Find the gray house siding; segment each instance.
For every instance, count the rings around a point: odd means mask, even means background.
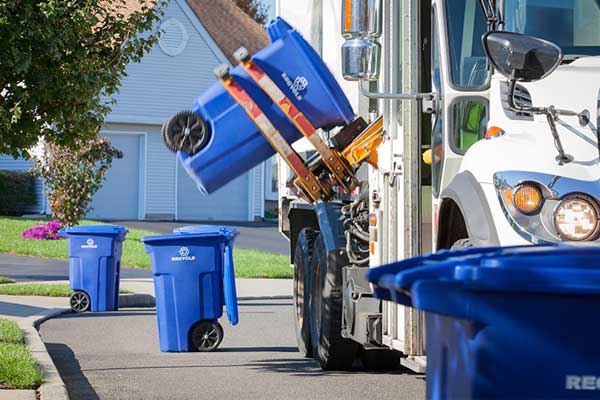
[[[140,63],[130,64],[127,68],[127,76],[123,81],[123,85],[117,97],[118,101],[107,122],[146,123],[162,124],[168,117],[181,110],[190,109],[194,99],[211,84],[215,82],[213,71],[216,66],[227,61],[218,50],[207,34],[201,35],[204,29],[186,3],[178,0],[172,0],[164,15],[163,20],[175,19],[183,26],[188,38],[182,52],[174,56],[168,55],[156,44]],[[166,37],[160,40],[168,41]]]
[[[186,173],[177,163],[175,155],[166,149],[162,141],[161,126],[164,121],[178,111],[190,109],[195,98],[216,81],[213,71],[217,65],[229,62],[184,0],[171,0],[159,27],[171,26],[141,62],[127,65],[127,75],[123,80],[120,91],[115,98],[116,102],[101,131],[101,135],[109,137],[125,154],[125,159],[114,161],[103,187],[94,197],[91,204],[93,208],[87,217],[100,219],[209,220],[254,220],[255,216],[262,216],[264,206],[263,183],[262,175],[253,170],[241,176],[217,192],[203,197]],[[27,169],[31,166],[29,161],[21,160],[11,162],[0,156],[0,169],[20,168]]]

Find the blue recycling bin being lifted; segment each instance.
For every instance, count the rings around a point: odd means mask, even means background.
[[[69,277],[70,287],[74,292],[71,297],[70,302],[71,309],[76,312],[82,312],[90,310],[94,312],[103,311],[114,311],[118,309],[119,301],[119,286],[120,264],[122,252],[123,242],[128,231],[125,227],[110,225],[84,225],[64,228],[60,230],[60,235],[69,239],[68,251],[69,259]]]
[[[266,29],[272,43],[251,57],[316,128],[328,129],[350,124],[355,118],[351,105],[337,82],[323,61],[301,34],[281,18],[277,18]],[[275,151],[243,109],[225,89],[221,82],[216,82],[194,101],[193,110],[205,122],[208,138],[205,146],[193,156],[179,151],[179,159],[188,173],[195,181],[201,191],[211,193],[273,155]],[[232,76],[252,98],[288,142],[293,143],[303,135],[240,65],[229,71]]]
[[[225,305],[230,323],[235,326],[238,322],[238,313],[232,250],[234,239],[239,233],[236,229],[224,227],[215,227],[198,226],[184,228],[170,235],[150,236],[142,238],[146,246],[146,251],[151,255],[155,292],[160,348],[162,352],[213,351],[218,347],[223,337],[223,330],[218,320],[223,315],[223,305]]]
[[[377,297],[426,311],[427,399],[600,399],[600,317],[600,246],[545,245],[520,247],[469,249],[452,252],[442,252],[371,269],[367,273],[368,280],[373,283]]]

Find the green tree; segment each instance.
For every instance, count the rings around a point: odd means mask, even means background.
[[[72,147],[61,146],[53,143],[46,143],[42,155],[34,158],[33,172],[43,179],[46,193],[53,217],[57,219],[67,226],[75,225],[90,210],[89,205],[93,195],[101,188],[106,173],[110,167],[114,158],[123,158],[122,152],[112,146],[108,138],[103,137],[90,140],[76,140]]]
[[[269,7],[261,3],[261,0],[235,0],[236,5],[252,18],[256,21],[262,25],[265,25],[268,20],[268,15]]]
[[[117,92],[127,64],[139,61],[155,42],[156,34],[142,33],[151,31],[162,14],[163,0],[0,0],[0,153],[27,157],[26,149],[35,145],[42,136],[49,143],[72,146],[76,141],[95,138],[114,101],[110,98]]]

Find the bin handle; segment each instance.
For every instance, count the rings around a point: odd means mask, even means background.
[[[232,245],[229,241],[225,246],[223,254],[223,285],[224,297],[227,314],[228,319],[232,325],[237,325],[239,320],[237,298],[233,258]]]

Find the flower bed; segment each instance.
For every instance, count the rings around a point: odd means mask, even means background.
[[[51,240],[60,239],[60,236],[58,232],[63,226],[60,221],[55,219],[45,224],[39,224],[22,232],[22,239],[47,240]]]

